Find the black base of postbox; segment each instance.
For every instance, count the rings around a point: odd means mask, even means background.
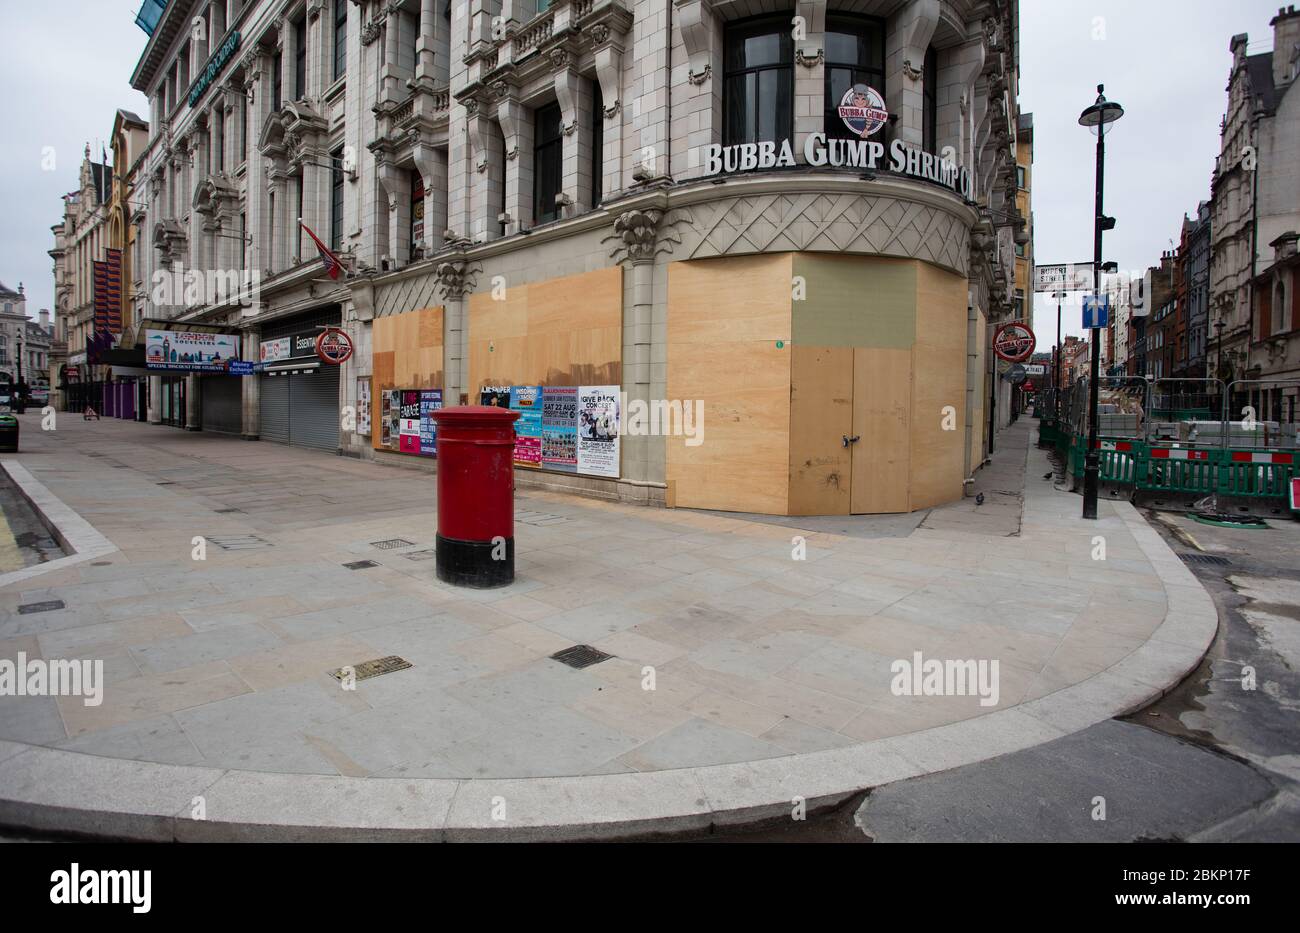
[[[513,537],[501,539],[497,541],[473,542],[446,538],[438,534],[436,538],[436,573],[439,580],[455,585],[486,589],[508,585],[514,581],[514,544]]]

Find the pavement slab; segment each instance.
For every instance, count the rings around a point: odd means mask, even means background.
[[[312,774],[341,781],[439,781],[448,820],[479,799],[478,782],[591,781],[699,771],[699,778],[662,784],[683,828],[708,811],[722,821],[762,810],[758,797],[788,777],[822,800],[902,772],[925,773],[1061,737],[1166,689],[1196,663],[1208,640],[1204,591],[1127,503],[1103,501],[1096,524],[1078,519],[1078,499],[1042,480],[1046,455],[1029,446],[1028,420],[1003,431],[994,463],[976,476],[986,504],[968,498],[909,517],[863,516],[821,521],[656,509],[535,490],[516,493],[518,567],[516,584],[493,591],[458,590],[435,579],[433,562],[406,559],[434,547],[437,490],[430,474],[308,451],[126,422],[68,422],[55,443],[36,432],[30,450],[4,463],[29,478],[39,500],[75,515],[96,559],[53,568],[45,582],[27,574],[0,588],[0,645],[36,644],[45,657],[104,658],[107,684],[101,706],[86,706],[79,697],[0,697],[0,739],[82,756],[201,769],[217,780],[231,774],[232,800]],[[998,661],[997,700],[899,689],[898,670],[918,654],[941,665]],[[393,654],[413,666],[346,687],[328,671]],[[584,670],[572,670],[549,656],[578,643],[595,645],[612,657]],[[627,813],[590,814],[589,826],[642,826],[643,802],[627,802]],[[529,812],[512,825],[523,834],[555,830],[551,817]],[[751,795],[714,771],[755,767]],[[552,784],[520,798],[557,804],[572,788]],[[307,814],[287,814],[264,831],[305,832]],[[49,596],[66,604],[49,612],[21,613],[20,606]],[[1089,698],[1078,715],[1068,714],[1072,689]],[[1108,560],[1091,559],[1096,535],[1106,537]],[[355,490],[345,497],[305,493],[345,485]],[[394,537],[410,543],[386,551],[373,544]],[[342,565],[363,558],[378,566],[352,571]]]

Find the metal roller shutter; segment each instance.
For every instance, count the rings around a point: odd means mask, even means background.
[[[323,365],[316,370],[290,376],[289,409],[290,444],[330,450],[338,450],[340,425],[338,366]]]
[[[219,375],[204,377],[201,381],[201,423],[203,431],[237,434],[242,432],[242,377]]]
[[[292,377],[286,376],[262,376],[260,390],[260,422],[259,435],[261,439],[278,443],[289,443],[290,381]]]

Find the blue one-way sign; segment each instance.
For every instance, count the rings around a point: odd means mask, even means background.
[[[1096,296],[1085,296],[1083,303],[1083,322],[1082,326],[1086,329],[1108,327],[1109,295],[1098,295]]]

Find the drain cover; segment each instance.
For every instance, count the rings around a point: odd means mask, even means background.
[[[237,536],[206,536],[208,541],[215,544],[225,550],[234,550],[253,549],[272,546],[271,543],[254,535],[241,535]]]
[[[1183,553],[1179,555],[1185,560],[1192,562],[1215,565],[1228,565],[1232,563],[1229,559],[1219,556],[1209,554],[1197,553]]]
[[[359,560],[342,564],[344,567],[351,570],[359,570],[379,566],[376,562],[369,560]]]
[[[398,656],[390,656],[382,658],[364,661],[351,666],[351,671],[356,681],[364,680],[385,674],[410,668],[412,664]],[[347,677],[349,669],[345,667],[328,672],[337,680],[342,681]]]
[[[29,614],[50,611],[65,608],[65,603],[61,600],[51,600],[47,601],[18,605],[18,612],[21,614]]]
[[[427,549],[418,551],[410,552],[403,555],[407,559],[413,561],[424,561],[433,560],[436,556],[436,549]]]
[[[371,542],[371,546],[375,548],[385,550],[406,547],[415,543],[399,538],[394,538],[381,541]]]
[[[585,668],[608,659],[613,656],[587,645],[577,645],[562,650],[550,656],[553,659],[577,669]]]

